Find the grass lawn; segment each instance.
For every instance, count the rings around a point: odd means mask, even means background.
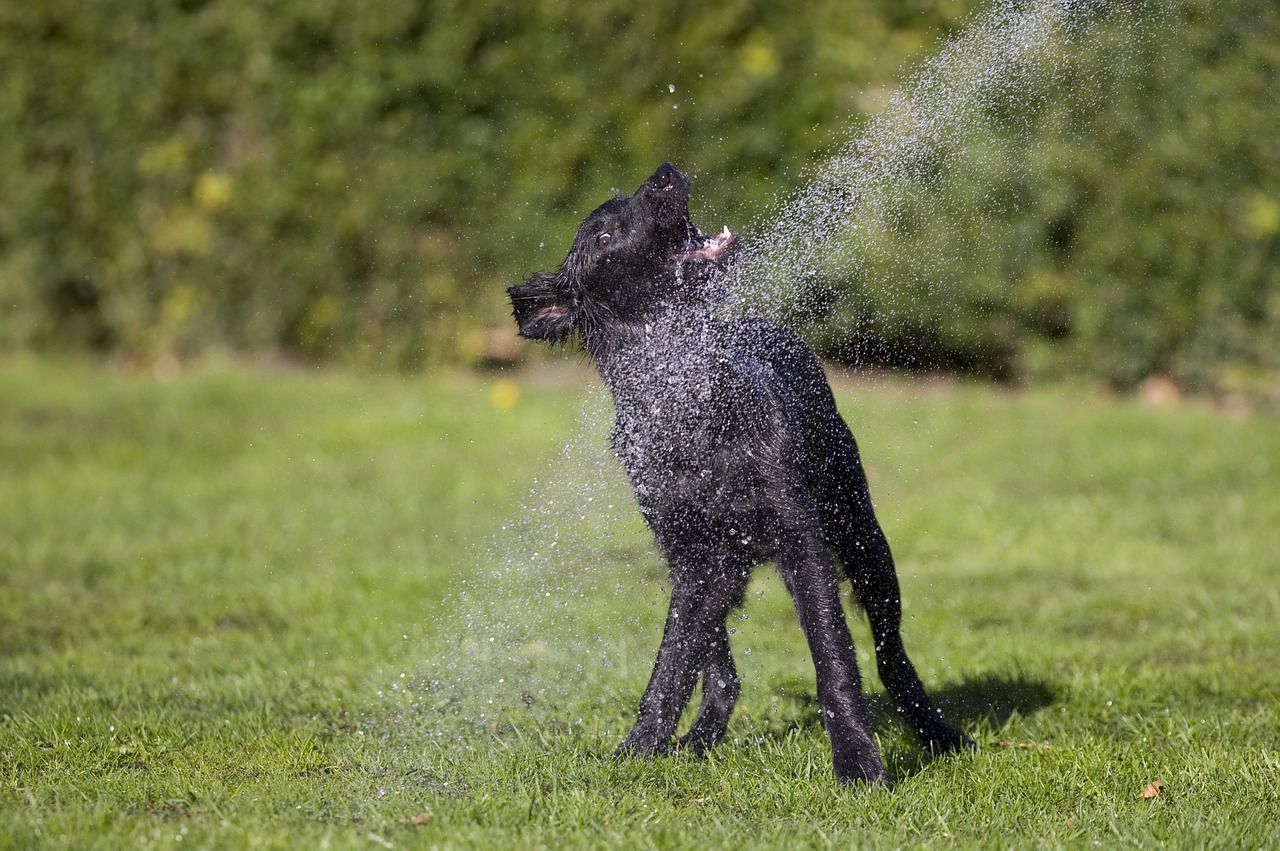
[[[760,570],[732,635],[745,684],[727,742],[709,759],[610,760],[631,719],[655,650],[665,604],[663,575],[603,443],[607,408],[584,381],[516,376],[518,399],[494,377],[451,375],[412,379],[209,367],[168,381],[89,367],[0,360],[0,847],[720,847],[1067,846],[1278,847],[1280,836],[1280,418],[1228,416],[1196,403],[1162,410],[1074,388],[1015,394],[979,387],[870,382],[842,385],[839,402],[858,435],[905,589],[907,647],[945,712],[980,743],[978,753],[931,761],[886,716],[862,618],[853,619],[866,682],[882,715],[877,736],[898,785],[892,790],[836,787],[813,699],[813,673],[792,611],[774,571]]]

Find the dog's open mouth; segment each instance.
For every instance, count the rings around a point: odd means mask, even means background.
[[[725,226],[721,233],[711,236],[706,236],[694,226],[688,242],[688,247],[676,254],[674,259],[680,262],[717,262],[728,258],[738,238]]]

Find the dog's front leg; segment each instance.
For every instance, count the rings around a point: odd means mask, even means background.
[[[729,720],[741,690],[740,681],[733,659],[725,624],[721,623],[712,630],[702,676],[702,702],[697,715],[690,729],[680,740],[682,747],[687,747],[700,754],[705,754],[721,741],[727,729]]]
[[[680,717],[691,696],[708,649],[706,629],[700,626],[700,585],[688,578],[681,578],[673,571],[672,595],[661,644],[648,685],[641,699],[636,724],[616,751],[620,755],[649,756],[669,750],[670,742]]]
[[[799,620],[810,649],[816,671],[819,708],[832,745],[835,775],[840,782],[863,781],[887,784],[888,775],[869,729],[870,711],[862,691],[852,640],[839,598],[837,573],[833,559],[821,541],[802,532],[790,541],[783,541],[777,559],[779,570],[793,599]]]
[[[751,567],[705,553],[683,553],[676,547],[665,548],[671,565],[672,597],[661,645],[649,683],[640,702],[637,723],[617,751],[621,754],[647,755],[668,750],[672,736],[700,675],[711,678],[709,687],[721,691],[705,701],[686,744],[710,747],[722,736],[738,692],[738,679],[730,654],[725,624],[729,611],[741,604]],[[722,691],[718,685],[721,679],[726,683]]]

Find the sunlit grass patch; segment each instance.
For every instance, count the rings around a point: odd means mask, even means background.
[[[898,785],[892,791],[836,788],[826,738],[813,707],[813,673],[787,596],[772,569],[761,570],[730,627],[745,689],[726,743],[708,759],[612,760],[651,666],[666,601],[663,574],[604,442],[608,411],[576,384],[513,376],[516,404],[494,405],[491,377],[396,378],[212,368],[161,381],[102,369],[0,362],[0,847],[268,846],[725,847],[1084,845],[1264,846],[1279,841],[1280,591],[1275,581],[1280,538],[1280,421],[1260,415],[1238,421],[1191,402],[1167,411],[1069,389],[1007,394],[979,387],[870,383],[837,394],[858,436],[903,581],[908,648],[943,709],[978,740],[980,751],[954,759],[932,760],[893,721],[874,670],[865,622],[851,611],[861,666],[880,718],[876,733]]]

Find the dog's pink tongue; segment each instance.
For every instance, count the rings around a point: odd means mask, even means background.
[[[737,236],[730,231],[725,225],[721,233],[709,238],[708,242],[705,248],[711,256],[715,256],[721,253],[736,240]]]
[[[692,260],[714,261],[737,239],[736,235],[730,232],[726,225],[721,233],[710,237],[704,237],[702,243],[696,248],[684,252],[680,255],[681,259]]]

